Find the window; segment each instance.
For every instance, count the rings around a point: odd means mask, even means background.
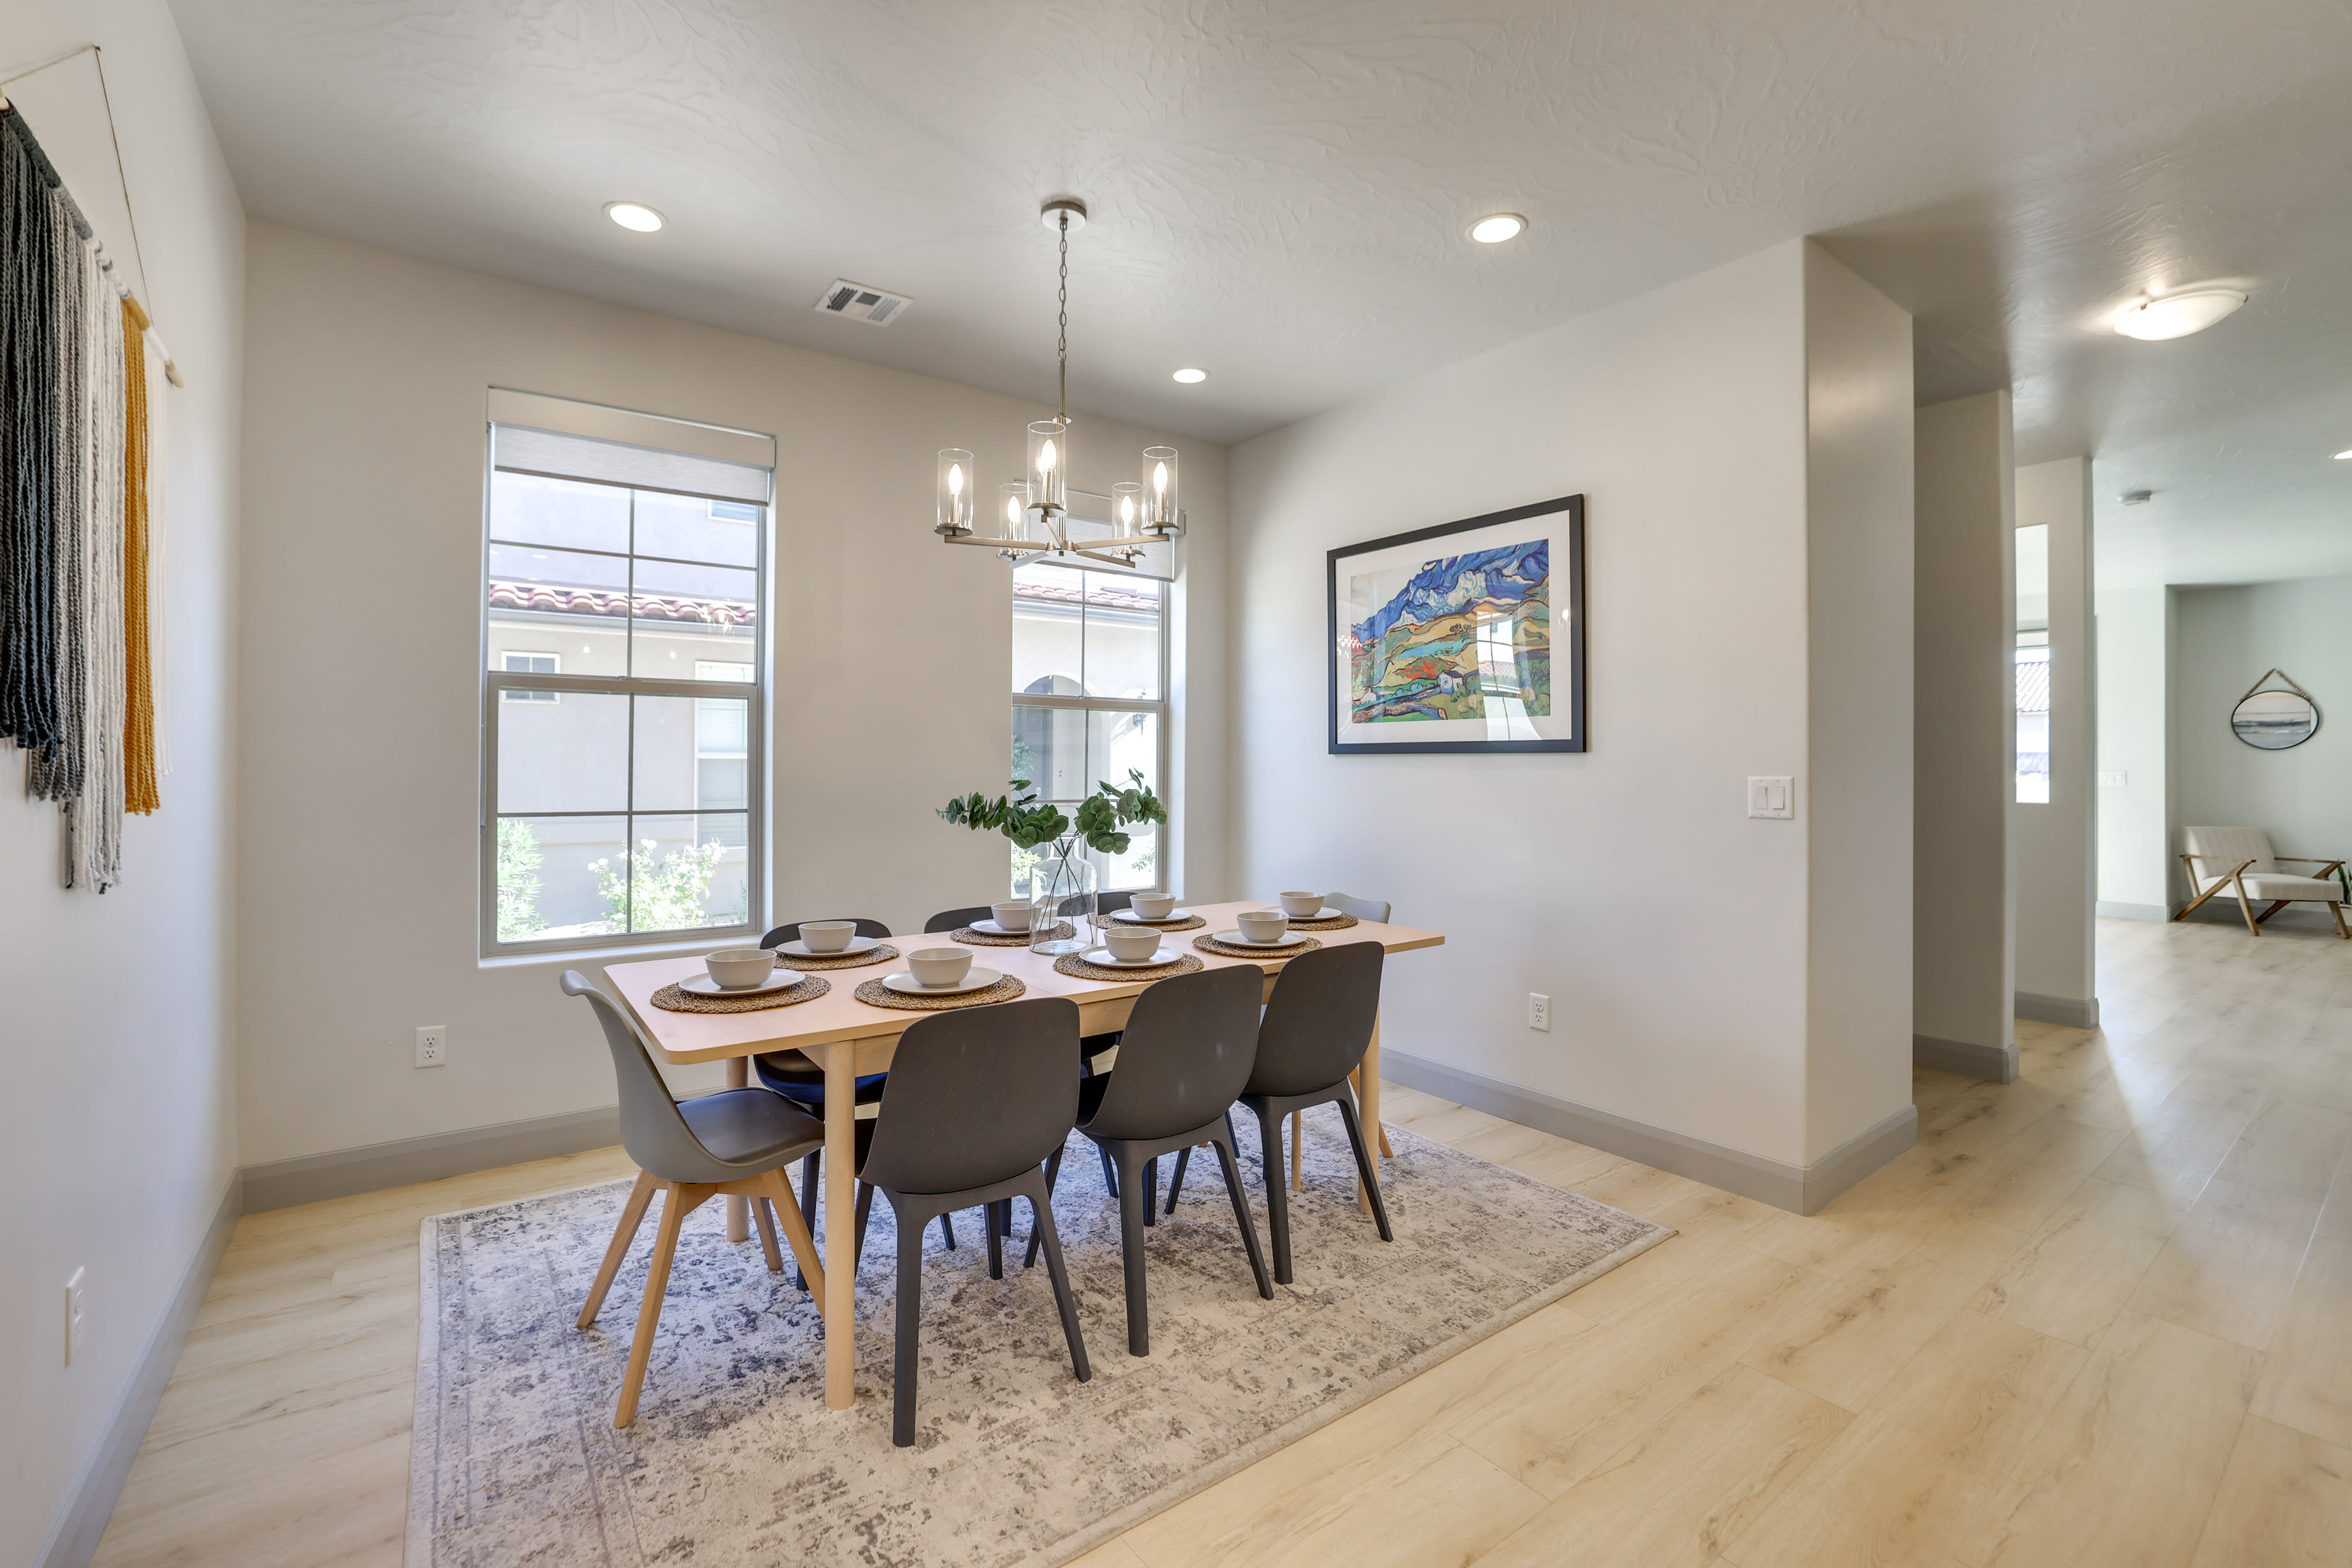
[[[2048,804],[2051,797],[2051,725],[2053,689],[2049,626],[2049,525],[2037,523],[2015,530],[2016,627],[2014,658],[2015,704],[2015,801],[2020,804]]]
[[[485,561],[486,675],[483,867],[484,951],[489,954],[663,940],[664,933],[753,931],[764,907],[760,818],[766,521],[771,468],[699,455],[717,441],[706,426],[677,426],[688,450],[660,449],[671,422],[599,410],[610,421],[634,422],[627,443],[492,421]]]
[[[509,673],[541,674],[560,674],[560,655],[551,652],[527,652],[509,651],[503,654],[503,668]],[[509,688],[501,691],[501,700],[509,702],[558,702],[562,695],[556,691],[528,688]]]
[[[1040,798],[1068,813],[1101,782],[1124,783],[1131,768],[1166,799],[1167,714],[1167,582],[1146,573],[1155,565],[1170,566],[1171,547],[1160,545],[1137,572],[1086,569],[1034,561],[1013,569],[1012,778],[1028,778]],[[1130,831],[1129,849],[1117,857],[1092,853],[1106,892],[1165,885],[1163,827],[1148,826]],[[1043,851],[1013,850],[1011,888],[1023,891],[1028,870]]]

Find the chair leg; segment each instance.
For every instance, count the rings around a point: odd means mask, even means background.
[[[1116,1197],[1118,1188],[1116,1170],[1108,1151],[1097,1145],[1097,1150],[1103,1172],[1107,1194]]]
[[[784,1240],[792,1249],[799,1273],[813,1281],[812,1295],[821,1301],[823,1298],[824,1269],[816,1251],[814,1239],[800,1212],[782,1168],[769,1172],[767,1178],[773,1187],[773,1198],[761,1201],[761,1209],[772,1202],[774,1215],[781,1224]],[[781,1269],[781,1262],[771,1261],[772,1270]]]
[[[914,1442],[923,1260],[920,1219],[912,1224],[893,1197],[893,1208],[898,1218],[898,1254],[897,1270],[896,1339],[894,1357],[894,1396],[893,1443],[898,1447],[910,1447]]]
[[[1143,1223],[1148,1226],[1156,1226],[1159,1184],[1158,1180],[1159,1161],[1156,1156],[1143,1163],[1140,1173],[1143,1188]],[[1122,1181],[1122,1193],[1126,1184]]]
[[[651,1199],[659,1184],[656,1178],[641,1170],[618,1221],[611,1243],[576,1324],[583,1331],[592,1326],[639,1227]]]
[[[692,1205],[684,1188],[669,1184],[665,1191],[664,1203],[630,1354],[627,1361],[614,1425],[617,1429],[633,1426],[658,1320],[663,1309],[670,1268],[684,1215]]]
[[[2329,906],[2340,938],[2352,941],[2352,928],[2347,928],[2345,918],[2344,906],[2341,902],[2331,902]]]
[[[1045,1257],[1076,1379],[1082,1383],[1091,1380],[1091,1370],[1049,1200],[1042,1185],[1032,1194],[1034,1229],[1042,1238]]]
[[[1258,1112],[1265,1184],[1267,1196],[1274,1280],[1281,1284],[1293,1283],[1289,1227],[1279,1117],[1270,1110]]]
[[[1033,1206],[1033,1222],[1032,1232],[1024,1256],[1024,1268],[1027,1268],[1035,1267],[1040,1253],[1042,1228],[1035,1219]],[[1044,1177],[1045,1192],[1050,1195],[1056,1183],[1064,1152],[1057,1147],[1049,1156],[1045,1166]]]
[[[2255,919],[2257,924],[2264,922],[2287,906],[2291,900],[2281,900],[2273,902],[2270,907]]]
[[[1290,1138],[1290,1184],[1293,1190],[1303,1191],[1303,1110],[1294,1112],[1291,1117]]]
[[[1377,1178],[1377,1173],[1363,1137],[1356,1107],[1349,1097],[1344,1095],[1337,1100],[1364,1190],[1368,1196],[1382,1242],[1392,1242],[1393,1237]]]
[[[2250,933],[2258,937],[2261,933],[2259,923],[2253,914],[2248,896],[2243,889],[2242,883],[2234,883],[2238,901]]]
[[[1165,1213],[1172,1216],[1188,1169],[1192,1148],[1189,1146],[1178,1152],[1176,1162],[1172,1171],[1166,1205]]]
[[[820,1207],[822,1151],[806,1155],[802,1162],[800,1205],[803,1225],[814,1235],[817,1225]],[[796,1270],[795,1282],[804,1290],[810,1289],[805,1270]]]
[[[1250,1209],[1244,1193],[1236,1159],[1229,1138],[1213,1142],[1258,1292],[1263,1299],[1273,1300],[1274,1293]]]
[[[853,1256],[862,1268],[862,1254],[869,1225],[875,1189],[870,1184],[860,1183],[858,1189],[855,1210],[854,1251]]]
[[[1157,1200],[1156,1185],[1142,1180],[1122,1179],[1119,1199],[1119,1211],[1128,1339],[1130,1356],[1142,1357],[1150,1354],[1148,1289],[1143,1232]],[[1139,1176],[1142,1172],[1124,1159],[1119,1162],[1123,1179]]]
[[[983,1205],[983,1217],[986,1235],[989,1277],[992,1279],[1003,1279],[1003,1237],[999,1224],[999,1205],[992,1202]]]
[[[951,1215],[944,1213],[939,1216],[939,1223],[941,1230],[946,1249],[953,1252],[959,1248],[953,1227]]]
[[[783,1266],[771,1200],[765,1197],[754,1197],[751,1202],[752,1215],[768,1268],[772,1272],[780,1272]],[[793,1200],[788,1197],[786,1201],[789,1205]]]

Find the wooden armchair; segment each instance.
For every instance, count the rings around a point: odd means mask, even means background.
[[[2260,936],[2260,925],[2292,901],[2317,901],[2328,904],[2340,937],[2352,941],[2352,928],[2346,925],[2344,884],[2334,876],[2346,861],[2274,855],[2265,831],[2250,827],[2192,826],[2183,829],[2189,851],[2181,856],[2195,898],[2172,918],[2179,921],[2225,889],[2234,891],[2250,933]],[[2320,869],[2309,877],[2282,872],[2280,863],[2313,865]],[[2252,908],[2254,900],[2269,900],[2269,907],[2257,916]]]

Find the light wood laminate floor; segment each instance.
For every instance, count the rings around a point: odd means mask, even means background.
[[[1809,1219],[1397,1088],[1389,1120],[1676,1227],[1682,1234],[1575,1294],[1089,1553],[1085,1568],[1412,1564],[1958,1568],[2284,1568],[2352,1559],[2352,944],[2315,932],[2101,921],[2103,1031],[2019,1025],[2025,1076],[2011,1087],[1919,1073],[1922,1143]],[[402,1550],[415,1342],[417,1224],[422,1215],[628,1173],[617,1149],[242,1219],[95,1561],[100,1565],[397,1565]]]

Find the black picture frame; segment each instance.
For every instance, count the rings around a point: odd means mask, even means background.
[[[1335,755],[1547,752],[1582,752],[1588,749],[1586,684],[1584,551],[1584,496],[1580,493],[1336,548],[1327,552],[1327,752]],[[1340,649],[1341,563],[1355,557],[1507,524],[1559,516],[1552,531],[1551,577],[1565,592],[1556,593],[1552,603],[1551,673],[1555,710],[1564,691],[1570,734],[1555,738],[1362,742],[1341,738],[1342,693],[1346,689]],[[1556,621],[1563,605],[1566,610],[1565,637]],[[1566,680],[1559,666],[1564,654]]]

